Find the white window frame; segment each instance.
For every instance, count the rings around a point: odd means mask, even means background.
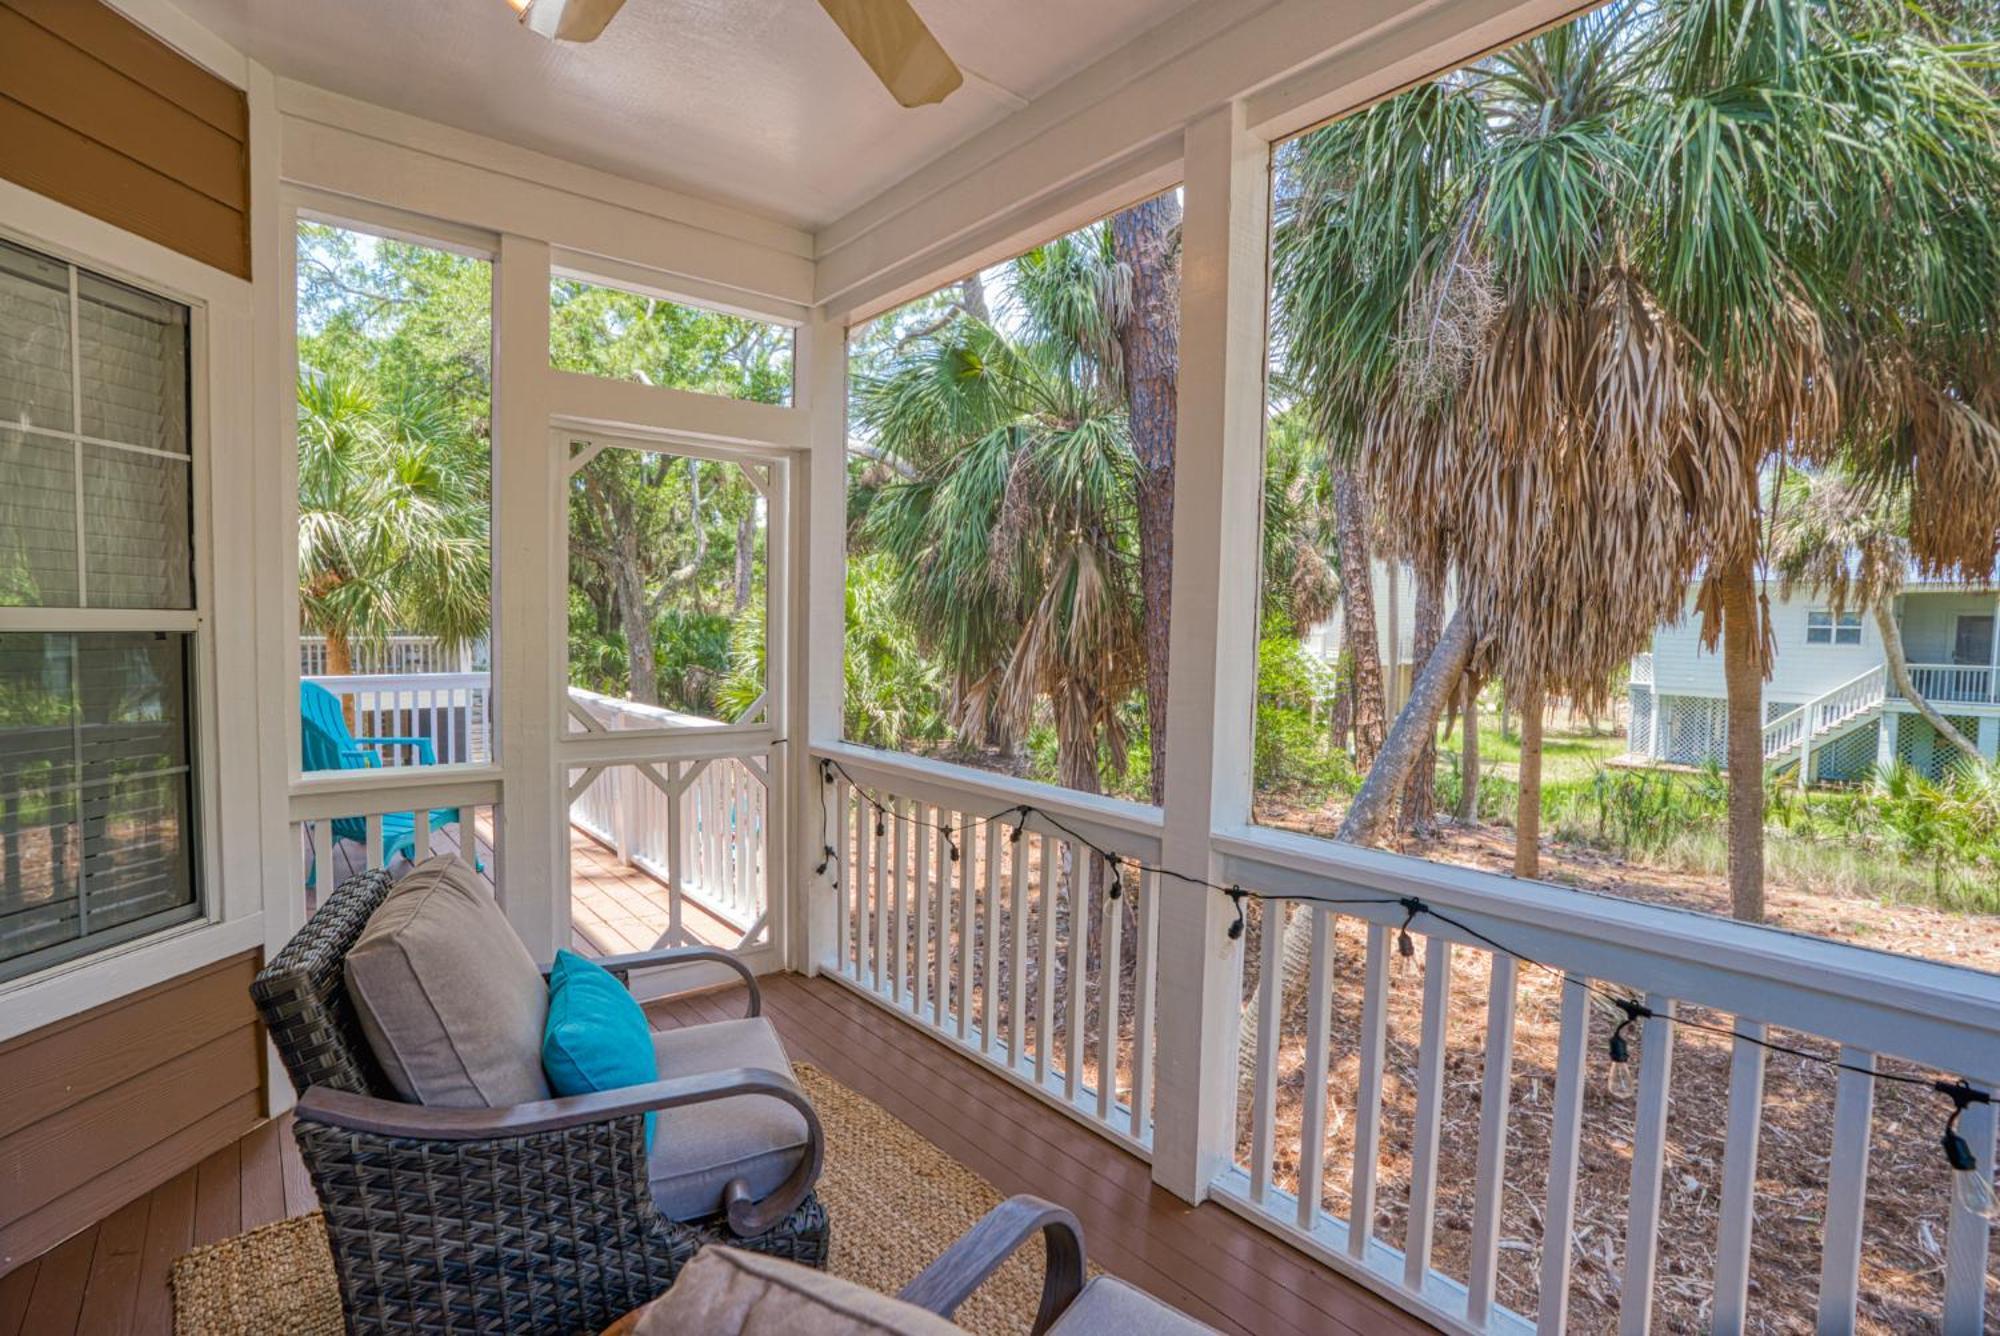
[[[256,791],[254,663],[244,648],[254,642],[253,533],[243,524],[217,525],[216,516],[252,510],[252,290],[249,283],[11,183],[0,180],[0,238],[184,305],[189,311],[189,449],[193,607],[184,611],[0,608],[0,630],[9,632],[184,631],[192,637],[188,671],[189,791],[197,908],[192,915],[0,982],[0,1041],[261,944],[261,826]],[[218,456],[227,454],[233,467],[217,469]]]
[[[498,239],[471,229],[405,214],[401,211],[294,187],[284,191],[282,214],[284,233],[279,280],[283,290],[287,378],[282,389],[295,392],[301,363],[298,354],[298,229],[310,223],[486,262],[489,274],[489,335],[492,361],[498,365]],[[287,699],[286,771],[293,793],[311,793],[322,789],[379,788],[384,771],[304,773],[298,687],[302,679],[302,633],[296,580],[287,580],[284,591],[286,660],[292,673]],[[486,763],[460,762],[423,768],[423,773],[441,781],[490,776],[497,768],[502,745],[500,713],[493,706],[498,671],[489,668]],[[296,414],[282,444],[284,546],[287,572],[297,570],[298,480]],[[500,648],[500,610],[497,579],[489,591],[489,662],[496,667]],[[493,448],[489,456],[489,512],[497,510],[501,452]],[[489,562],[497,568],[498,513],[489,513]],[[392,784],[420,783],[414,772],[391,769]],[[498,384],[489,383],[489,403],[497,406]]]
[[[1829,608],[1809,609],[1807,616],[1806,643],[1813,645],[1859,645],[1862,641],[1862,623],[1860,614],[1855,612],[1843,612],[1836,617]]]

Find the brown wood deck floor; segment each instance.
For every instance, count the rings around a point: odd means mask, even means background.
[[[1028,1191],[1061,1202],[1079,1215],[1092,1261],[1226,1332],[1287,1335],[1427,1332],[1431,1328],[1213,1204],[1193,1209],[1151,1183],[1145,1164],[836,983],[783,974],[763,980],[766,1007],[791,1054],[878,1103],[1007,1194]],[[0,1280],[0,1336],[64,1336],[68,1333],[160,1335],[171,1332],[170,1262],[183,1251],[314,1207],[311,1186],[283,1120],[266,1126]],[[653,1004],[655,1023],[669,1027],[741,1015],[741,993],[727,989]]]

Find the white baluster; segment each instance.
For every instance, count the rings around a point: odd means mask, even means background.
[[[1673,1058],[1675,1001],[1667,997],[1649,996],[1645,1002],[1654,1014],[1645,1020],[1640,1058],[1638,1106],[1632,1158],[1625,1273],[1621,1289],[1619,1328],[1621,1336],[1645,1336],[1650,1329],[1651,1305],[1657,1262],[1662,1180],[1665,1164],[1665,1139]]]
[[[932,820],[934,809],[920,802],[915,808],[916,825],[913,831],[914,855],[909,881],[914,901],[914,933],[911,988],[912,1012],[922,1024],[931,996],[931,979],[930,962],[926,954],[931,925],[931,847],[934,831]]]
[[[1311,953],[1307,1015],[1304,1105],[1302,1124],[1296,1218],[1300,1229],[1310,1232],[1317,1223],[1323,1189],[1326,1130],[1328,1111],[1328,1082],[1333,955],[1332,916],[1327,909],[1315,906],[1298,912],[1312,913]]]
[[[1433,935],[1427,940],[1422,1021],[1420,1039],[1417,1109],[1413,1133],[1409,1210],[1405,1249],[1405,1286],[1420,1292],[1429,1267],[1435,1226],[1435,1206],[1438,1166],[1438,1141],[1442,1106],[1446,1040],[1451,984],[1450,943]]]
[[[1064,840],[1058,866],[1064,874],[1068,932],[1066,978],[1070,998],[1066,1007],[1064,1077],[1065,1096],[1072,1104],[1077,1100],[1087,1055],[1087,995],[1090,925],[1087,890],[1091,874],[1087,867],[1095,857],[1076,844]]]
[[[1152,1065],[1158,929],[1158,875],[1148,872],[1134,879],[1139,926],[1136,941],[1131,1110],[1131,1133],[1135,1140],[1150,1142]]]
[[[1009,1063],[1018,1072],[1027,1072],[1027,1049],[1025,1037],[1027,1022],[1027,939],[1030,893],[1026,874],[1029,851],[1029,837],[1021,825],[1011,828],[1008,839],[1011,890],[1010,907],[1011,922]]]
[[[854,926],[850,908],[855,871],[850,851],[850,810],[851,797],[847,780],[839,778],[834,785],[833,817],[831,838],[827,841],[837,853],[831,854],[822,851],[821,856],[831,860],[829,871],[838,878],[839,885],[834,894],[840,897],[837,930],[837,958],[839,972],[852,975],[850,955],[854,938]]]
[[[999,971],[1001,960],[998,912],[1000,879],[999,868],[1003,856],[1003,828],[997,821],[983,821],[981,876],[983,881],[985,933],[980,960],[980,1051],[991,1054],[999,1021]]]
[[[1056,841],[1032,834],[1029,839],[1035,845],[1040,924],[1039,953],[1037,963],[1039,1009],[1035,1071],[1037,1084],[1046,1088],[1052,1059],[1056,989],[1058,978],[1056,964],[1056,914],[1060,875],[1060,848]]]
[[[1506,1135],[1510,1101],[1516,1001],[1517,963],[1512,957],[1495,954],[1491,960],[1477,1163],[1475,1173],[1475,1199],[1468,1287],[1467,1321],[1477,1328],[1488,1324],[1494,1308],[1506,1162]]]
[[[1954,1198],[1947,1228],[1943,1323],[1941,1330],[1947,1333],[1976,1333],[1984,1330],[1989,1246],[1991,1226],[1987,1219],[1962,1208]],[[1978,1171],[1992,1178],[1996,1149],[1996,1116],[1993,1104],[1973,1104],[1959,1117],[1958,1129],[1977,1159]]]
[[[1354,1116],[1356,1129],[1347,1245],[1350,1256],[1365,1260],[1374,1229],[1379,1163],[1379,1140],[1386,1047],[1386,1025],[1389,972],[1390,930],[1386,924],[1371,923],[1368,927],[1358,1054],[1359,1064]]]
[[[857,804],[855,811],[855,866],[851,875],[856,919],[856,980],[873,984],[876,957],[872,949],[873,935],[871,887],[873,870],[871,854],[874,846],[872,810],[863,802]]]
[[[1114,871],[1106,864],[1106,890],[1101,898],[1102,918],[1098,928],[1102,963],[1098,986],[1098,1045],[1097,1114],[1100,1120],[1109,1121],[1118,1084],[1120,1037],[1120,1020],[1122,1009],[1122,944],[1123,930],[1122,873]],[[1118,889],[1118,899],[1110,893]]]
[[[1840,1062],[1861,1071],[1842,1070],[1838,1073],[1834,1111],[1834,1132],[1823,1233],[1817,1326],[1819,1333],[1853,1332],[1855,1323],[1875,1081],[1868,1074],[1876,1069],[1876,1054],[1850,1046],[1841,1047]]]
[[[1590,981],[1581,975],[1565,975],[1560,1015],[1556,1078],[1551,1115],[1551,1159],[1545,1208],[1537,1326],[1539,1336],[1559,1336],[1566,1330],[1572,1254],[1571,1240],[1580,1160],[1582,1099],[1589,1072]]]
[[[1767,1030],[1762,1023],[1739,1017],[1734,1026],[1738,1038],[1733,1042],[1722,1188],[1720,1201],[1712,1326],[1716,1336],[1734,1336],[1744,1330],[1747,1317],[1747,1291],[1752,1241],[1756,1179],[1767,1050],[1761,1044]]]
[[[956,867],[960,900],[958,919],[959,949],[950,953],[948,938],[941,946],[941,955],[955,954],[958,979],[957,1036],[962,1043],[968,1041],[973,1009],[973,985],[976,963],[983,951],[990,950],[990,938],[982,945],[976,931],[976,904],[979,830],[970,816],[960,813],[957,817],[957,842],[960,852],[960,860]]]
[[[1276,1078],[1279,1046],[1281,950],[1284,901],[1262,901],[1258,961],[1257,1027],[1251,1119],[1250,1186],[1252,1201],[1264,1205],[1273,1176]]]

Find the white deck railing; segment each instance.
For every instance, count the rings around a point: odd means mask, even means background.
[[[430,740],[437,764],[482,764],[490,760],[490,676],[483,672],[423,673],[307,677],[306,681],[322,686],[351,708],[351,728],[356,737],[421,737]],[[421,762],[416,746],[397,745],[376,749],[385,766],[408,766]]]
[[[736,933],[739,946],[763,935],[768,921],[769,798],[761,745],[740,755],[602,767],[573,797],[570,823],[661,884],[668,897],[668,939],[686,939],[685,910],[691,904]],[[490,759],[490,679],[486,673],[421,673],[309,678],[349,705],[356,737],[423,737],[430,741],[438,764],[482,763]],[[717,729],[713,721],[574,688],[569,691],[571,710],[604,731]],[[366,848],[335,848],[328,822],[300,822],[304,877],[317,866],[333,866],[337,875],[381,864],[379,834]],[[378,749],[385,766],[403,771],[420,763],[417,747],[398,743]],[[460,831],[451,831],[458,848],[470,847]]]
[[[1216,877],[1265,894],[1381,898],[1381,905],[1307,906],[1311,961],[1294,1017],[1277,990],[1280,902],[1252,903],[1243,993],[1253,1014],[1236,1161],[1210,1186],[1213,1197],[1450,1332],[1563,1332],[1576,1268],[1610,1269],[1620,1332],[1648,1331],[1656,1280],[1711,1285],[1710,1329],[1731,1333],[1763,1323],[1854,1330],[1864,1253],[1922,1248],[1903,1198],[1888,1213],[1896,1239],[1868,1234],[1871,1136],[1881,1170],[1936,1190],[1936,1262],[1901,1280],[1931,1291],[1917,1318],[1947,1332],[1982,1329],[1989,1223],[1955,1204],[1937,1138],[1950,1105],[1920,1087],[1879,1092],[1859,1073],[1831,1077],[1754,1043],[1767,1037],[1863,1068],[1965,1076],[1986,1089],[2000,1076],[2000,978],[1671,908],[1506,879],[1264,829],[1212,837]],[[1159,888],[1150,877],[1116,905],[1095,893],[1061,826],[1128,857],[1156,858],[1159,817],[1148,810],[907,758],[836,748],[820,752],[845,768],[824,786],[833,875],[816,883],[835,903],[830,975],[1134,1151],[1149,1153],[1154,1090],[1155,1003]],[[1819,1175],[1818,1289],[1752,1284],[1751,1251],[1771,1174]],[[1604,1080],[1609,1026],[1586,980],[1642,1001],[1656,1016],[1635,1027],[1637,1094],[1617,1103],[1585,1086]],[[1781,1109],[1828,1139],[1831,1168],[1797,1163],[1798,1127],[1781,1144],[1783,1161],[1761,1162],[1760,1128]],[[1419,915],[1414,974],[1397,977],[1401,897],[1416,897],[1462,926]],[[1960,1123],[1985,1166],[1994,1163],[1994,1111],[1976,1105]],[[1690,1237],[1676,1205],[1699,1174],[1710,1223]],[[1718,1105],[1697,1130],[1674,1105],[1698,1091]],[[1521,1160],[1522,1137],[1546,1138],[1547,1170]],[[1721,1035],[1673,1031],[1675,1015],[1721,1026]],[[1588,1213],[1598,1239],[1586,1257],[1572,1241]],[[1553,968],[1564,980],[1492,948],[1493,941]],[[1624,1161],[1608,1203],[1604,1156]],[[1469,985],[1485,995],[1483,1008],[1453,997]],[[1038,810],[1023,823],[1008,808],[1025,800]],[[1623,1228],[1603,1244],[1606,1212]],[[1903,1159],[1881,1161],[1884,1137]]]
[[[830,754],[843,768],[823,794],[828,845],[837,852],[836,955],[821,965],[838,979],[1144,1157],[1151,1149],[1159,887],[1153,877],[1126,872],[1115,896],[1109,871],[1068,837],[1061,826],[1125,857],[1152,862],[1159,854],[1158,817],[1141,808],[999,777],[968,780],[961,771],[908,758],[845,750]],[[986,819],[1025,801],[1038,815]]]
[[[668,890],[669,940],[685,938],[685,906],[690,903],[730,927],[743,945],[763,934],[768,921],[769,791],[764,768],[765,747],[759,744],[739,755],[604,767],[572,794],[571,823],[617,853],[621,860],[646,872]],[[609,732],[721,728],[715,721],[574,688],[569,693],[572,710]]]
[[[1941,707],[1952,704],[2000,704],[2000,668],[1984,665],[1910,664],[1909,669],[1912,685],[1931,703]]]
[[[1570,1245],[1585,1147],[1585,1085],[1604,1076],[1609,1023],[1593,1008],[1588,979],[1629,991],[1656,1014],[1633,1037],[1640,1065],[1629,1133],[1596,1124],[1589,1136],[1630,1146],[1620,1293],[1644,1299],[1620,1307],[1620,1331],[1645,1332],[1663,1243],[1662,1180],[1670,1161],[1689,1174],[1682,1132],[1669,1133],[1677,1048],[1691,1066],[1689,1039],[1665,1019],[1687,1009],[1738,1034],[1728,1059],[1724,1153],[1710,1186],[1720,1203],[1716,1237],[1672,1240],[1676,1270],[1712,1251],[1713,1331],[1742,1331],[1748,1319],[1815,1305],[1819,1331],[1854,1329],[1876,1092],[1872,1080],[1844,1072],[1822,1123],[1832,1136],[1817,1296],[1749,1291],[1767,1051],[1750,1041],[1773,1036],[1867,1070],[1907,1059],[1906,1071],[1963,1073],[1988,1088],[2000,1072],[2000,980],[1990,975],[1695,914],[1261,832],[1221,841],[1223,877],[1263,891],[1329,897],[1381,893],[1384,905],[1294,909],[1310,916],[1314,947],[1303,1043],[1304,1112],[1296,1145],[1282,1146],[1275,1133],[1280,1053],[1274,1003],[1278,932],[1263,933],[1250,981],[1264,1018],[1254,1053],[1248,1154],[1216,1186],[1222,1199],[1452,1330],[1562,1332],[1576,1251]],[[1469,1095],[1446,1087],[1454,978],[1468,972],[1486,976],[1476,1147],[1472,1159],[1469,1261],[1449,1276],[1436,1264],[1442,1105]],[[1947,1211],[1932,1318],[1943,1331],[1980,1331],[1985,1300],[1989,1224],[1955,1204]],[[1522,964],[1487,944],[1491,940],[1564,973],[1553,1091],[1512,1069]],[[1504,1310],[1497,1299],[1503,1193],[1531,1193],[1543,1226],[1538,1271],[1539,1312],[1532,1319]],[[1408,989],[1420,1017],[1413,1115],[1392,1126],[1384,1073],[1392,993]],[[1949,1175],[1934,1145],[1950,1104],[1924,1095],[1915,1122],[1879,1129],[1916,1146],[1919,1165],[1947,1195]],[[1545,1183],[1510,1174],[1508,1144],[1522,1132],[1515,1105],[1532,1092],[1530,1120],[1548,1123],[1549,1167]],[[1422,942],[1420,977],[1392,977],[1403,896],[1415,896],[1464,927],[1419,914],[1412,930]],[[1407,1226],[1394,1245],[1375,1227],[1387,1168],[1407,1184]],[[1327,1163],[1330,1100],[1336,1097],[1355,1125],[1346,1163]],[[1996,1138],[1991,1108],[1977,1106],[1962,1124],[1989,1172]],[[1330,1065],[1330,1033],[1356,1036],[1354,1076]],[[1273,1160],[1296,1163],[1299,1193],[1275,1185]]]

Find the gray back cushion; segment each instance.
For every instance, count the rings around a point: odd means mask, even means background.
[[[551,1098],[539,1055],[548,1006],[545,980],[481,879],[470,866],[449,855],[420,863],[389,893],[345,958],[345,979],[363,1030],[392,1085],[406,1101],[443,1107],[502,1107]]]

